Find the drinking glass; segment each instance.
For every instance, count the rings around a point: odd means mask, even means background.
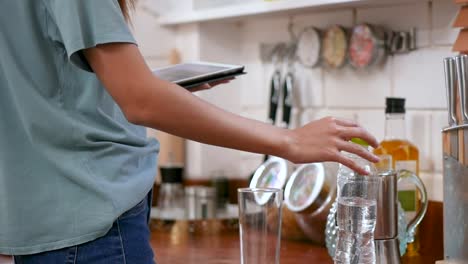
[[[279,264],[281,233],[281,223],[282,213],[283,193],[281,189],[265,188],[243,188],[238,190],[239,212],[240,236],[241,264]]]

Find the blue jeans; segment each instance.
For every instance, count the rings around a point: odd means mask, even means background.
[[[152,249],[150,245],[150,232],[148,224],[152,198],[150,193],[147,197],[134,207],[120,216],[114,223],[112,227],[106,235],[93,241],[80,245],[53,251],[30,255],[14,256],[15,264],[154,264],[154,257]]]

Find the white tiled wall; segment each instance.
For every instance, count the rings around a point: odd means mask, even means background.
[[[379,139],[384,137],[384,113],[385,97],[390,96],[406,97],[407,101],[407,135],[420,149],[421,163],[424,179],[436,183],[428,187],[432,197],[441,197],[442,165],[441,135],[440,131],[447,121],[442,59],[453,54],[450,49],[458,32],[450,27],[458,9],[450,0],[430,0],[404,4],[398,4],[382,6],[361,6],[355,9],[343,9],[308,12],[298,15],[280,15],[250,18],[222,25],[208,22],[197,25],[189,25],[177,28],[175,42],[182,52],[184,59],[211,59],[245,64],[249,75],[241,77],[230,86],[220,91],[201,96],[206,99],[237,113],[257,119],[266,120],[269,89],[269,79],[274,69],[273,65],[260,61],[260,45],[287,41],[290,35],[287,30],[288,22],[293,22],[296,34],[306,27],[311,26],[323,29],[330,25],[339,24],[348,27],[363,22],[380,25],[388,29],[401,30],[417,29],[417,51],[406,54],[392,56],[382,65],[368,70],[358,71],[348,67],[339,70],[311,69],[300,67],[296,69],[299,79],[301,99],[300,103],[304,110],[298,117],[302,124],[314,119],[329,115],[357,120]],[[224,165],[230,176],[245,177],[259,165],[262,159],[260,155],[245,153],[236,154],[227,150],[190,143],[187,159],[197,165],[189,177],[207,177]],[[151,47],[145,46],[145,50],[152,51]],[[224,95],[229,89],[229,96]]]

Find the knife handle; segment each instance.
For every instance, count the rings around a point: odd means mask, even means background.
[[[283,117],[282,119],[286,128],[288,128],[290,123],[291,118],[291,114],[293,106],[293,93],[294,81],[294,77],[292,73],[288,73],[286,77],[285,78],[283,86]]]
[[[455,59],[451,57],[444,59],[445,79],[446,83],[447,97],[449,117],[448,116],[449,124],[451,126],[457,125],[456,108],[456,93],[455,86],[456,78]]]
[[[461,120],[463,124],[468,123],[468,112],[466,108],[467,107],[466,92],[466,87],[467,89],[466,82],[466,61],[468,56],[466,55],[460,55],[455,58],[458,83],[458,92],[460,99],[460,109],[461,107],[462,120]]]
[[[271,81],[270,99],[269,104],[270,102],[269,109],[269,117],[271,124],[275,124],[276,119],[276,115],[278,107],[281,89],[281,75],[280,71],[277,70],[273,75]]]

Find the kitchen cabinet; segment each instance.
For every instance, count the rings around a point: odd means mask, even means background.
[[[234,0],[234,4],[229,2],[223,5],[218,4],[214,5],[216,7],[193,8],[194,4],[190,1],[184,1],[183,8],[182,5],[172,5],[164,10],[169,13],[161,14],[159,20],[160,24],[167,25],[172,25],[219,20],[238,18],[244,17],[277,13],[292,13],[304,10],[316,10],[329,8],[346,7],[357,7],[361,5],[368,4],[383,5],[388,4],[417,2],[421,0],[268,0],[257,0],[253,1],[247,1],[247,3],[238,4]],[[153,0],[147,0],[146,4],[156,10],[156,5],[161,5],[161,1]],[[183,10],[179,9],[180,6]]]

